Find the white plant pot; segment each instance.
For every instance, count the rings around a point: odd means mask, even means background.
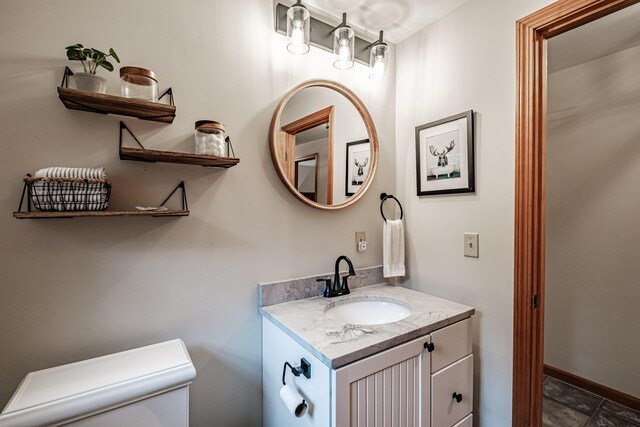
[[[74,78],[77,90],[79,90],[100,93],[105,93],[107,88],[107,82],[105,78],[93,74],[81,72],[76,72],[78,73],[74,73]]]

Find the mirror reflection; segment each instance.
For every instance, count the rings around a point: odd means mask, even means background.
[[[363,117],[352,101],[341,93],[329,87],[311,86],[298,91],[283,105],[272,136],[272,154],[282,179],[287,181],[297,192],[296,196],[326,206],[334,206],[343,204],[351,199],[363,189],[371,171],[374,158],[369,134]]]
[[[317,152],[310,155],[296,158],[295,165],[295,181],[297,190],[305,197],[313,201],[318,201],[318,154]]]

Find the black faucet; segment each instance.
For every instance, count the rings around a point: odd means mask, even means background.
[[[346,295],[350,293],[348,286],[348,278],[356,275],[352,262],[346,255],[340,255],[335,262],[335,271],[333,285],[330,279],[317,279],[318,282],[324,281],[326,286],[324,293],[324,297],[330,298],[342,295]],[[340,285],[339,265],[343,259],[347,262],[349,269],[349,274],[343,277],[342,278],[342,285]]]

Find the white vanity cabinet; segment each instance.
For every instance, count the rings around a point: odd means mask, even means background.
[[[418,338],[336,369],[330,369],[270,321],[263,318],[263,361],[264,423],[265,427],[302,426],[363,427],[472,427],[473,379],[473,356],[471,352],[472,327],[470,317]],[[312,379],[300,377],[295,380],[301,394],[310,402],[309,414],[297,419],[287,412],[285,406],[278,398],[278,391],[282,383],[277,383],[285,361],[298,365],[302,356],[312,363]],[[294,379],[289,372],[288,378]]]

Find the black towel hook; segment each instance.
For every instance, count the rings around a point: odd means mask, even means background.
[[[380,196],[381,201],[380,208],[380,212],[385,222],[387,221],[386,217],[384,215],[383,210],[383,206],[384,202],[388,199],[394,199],[398,204],[400,208],[400,218],[402,221],[403,217],[403,209],[401,204],[397,198],[392,195],[389,195],[385,193],[381,193]]]

